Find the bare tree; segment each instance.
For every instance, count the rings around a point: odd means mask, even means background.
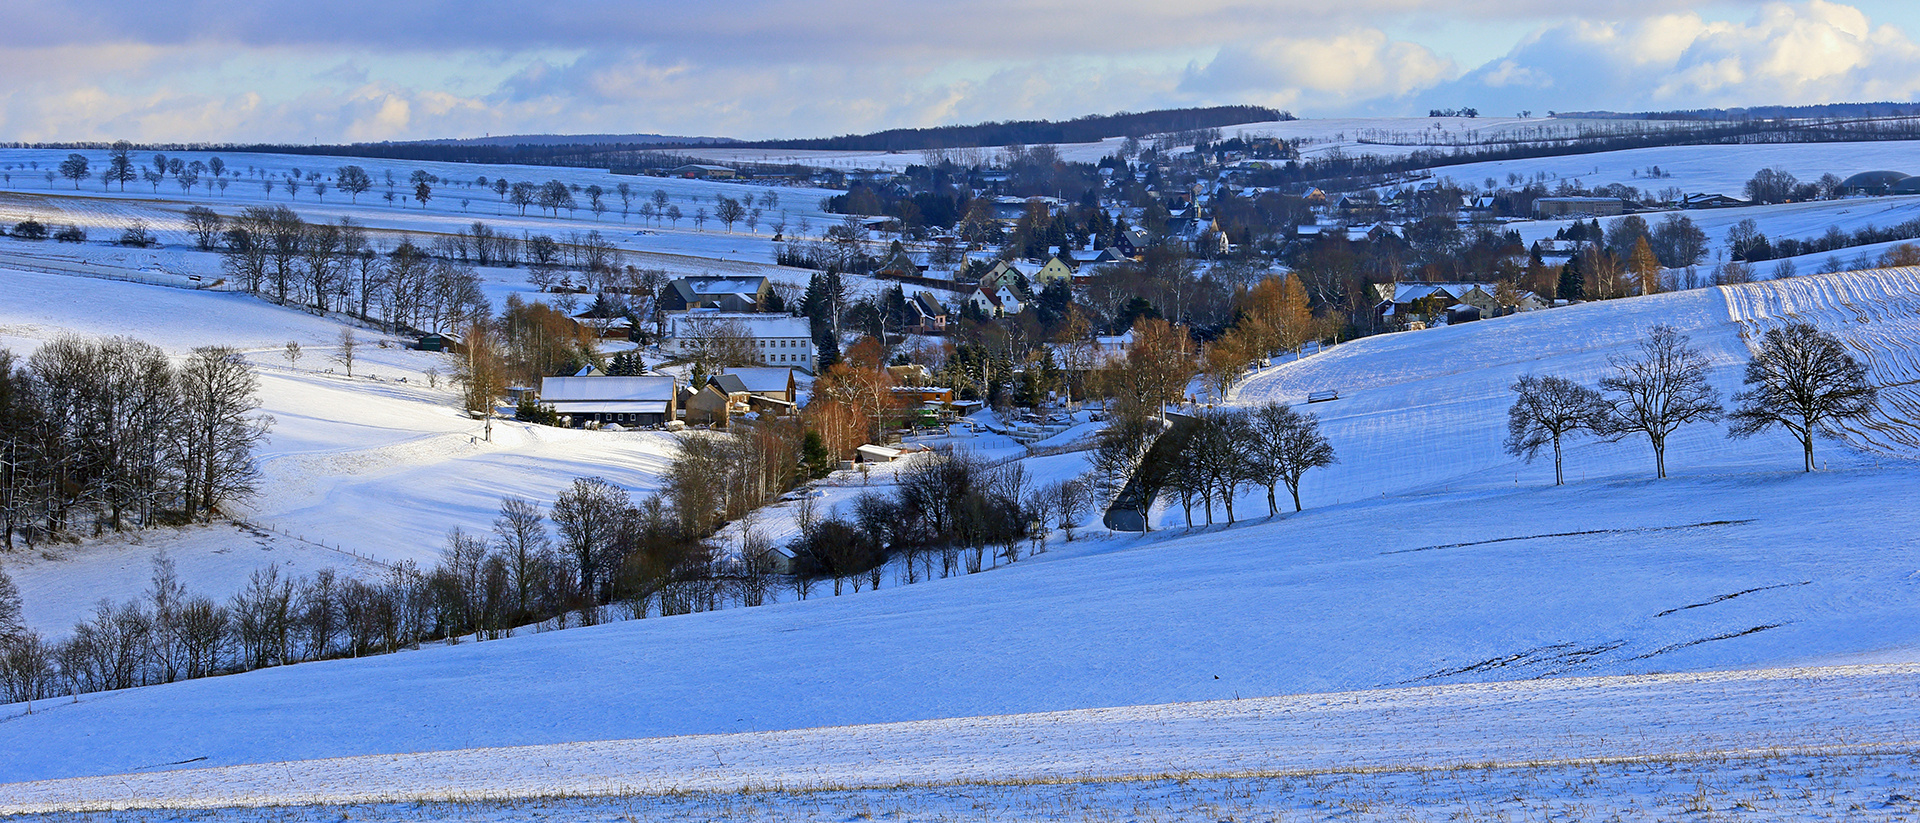
[[[0,568],[0,644],[10,641],[24,632],[25,628],[21,620],[22,602],[18,588],[4,570]]]
[[[1600,381],[1601,388],[1607,392],[1610,410],[1604,432],[1616,439],[1638,432],[1648,437],[1656,459],[1657,477],[1666,477],[1664,454],[1669,435],[1685,424],[1718,419],[1722,411],[1717,390],[1708,383],[1709,364],[1705,356],[1690,345],[1690,337],[1667,325],[1654,325],[1638,345],[1638,356],[1611,358],[1613,373]]]
[[[338,342],[338,349],[332,359],[343,366],[347,377],[351,377],[358,345],[358,341],[354,331],[351,327],[344,327],[339,331]]]
[[[1074,529],[1078,527],[1091,504],[1091,497],[1085,481],[1078,478],[1070,478],[1061,481],[1052,488],[1055,499],[1054,510],[1058,516],[1057,525],[1063,531],[1066,541],[1071,542],[1074,538]]]
[[[507,563],[514,621],[524,620],[532,608],[536,594],[545,588],[546,579],[553,569],[550,539],[544,523],[544,515],[538,504],[518,497],[506,497],[501,500],[500,513],[493,523],[496,544]]]
[[[80,181],[92,176],[88,159],[83,154],[71,153],[68,158],[59,164],[58,169],[60,175],[74,181],[74,187],[78,191]]]
[[[32,713],[31,701],[50,697],[55,682],[54,651],[36,632],[26,630],[8,639],[0,639],[0,699],[10,703],[25,703],[28,715]]]
[[[210,208],[195,205],[186,210],[189,231],[194,236],[197,247],[204,251],[212,250],[224,224],[224,219]]]
[[[720,196],[715,211],[714,216],[725,224],[728,232],[732,232],[732,226],[746,216],[746,210],[739,201],[729,197]]]
[[[363,168],[357,165],[347,165],[339,168],[336,173],[335,184],[337,188],[350,194],[351,200],[357,204],[357,196],[369,190],[373,182]]]
[[[152,631],[148,643],[148,653],[157,678],[161,682],[172,682],[178,678],[184,663],[184,647],[181,642],[179,612],[187,598],[186,588],[179,582],[175,564],[163,551],[152,556],[152,578],[146,596],[152,610]]]
[[[774,560],[772,543],[757,529],[747,528],[744,533],[740,557],[733,569],[733,584],[743,606],[752,607],[763,605],[774,581]]]
[[[251,452],[266,437],[273,418],[255,414],[259,407],[257,378],[237,350],[224,347],[202,347],[195,350],[180,370],[180,403],[173,411],[178,421],[188,512],[197,512],[209,520],[226,503],[249,496],[255,491],[259,473]]]
[[[465,332],[464,356],[459,360],[455,379],[462,388],[462,408],[469,416],[484,419],[486,428],[485,440],[491,441],[492,420],[496,415],[497,403],[506,393],[507,380],[506,367],[495,331],[487,323],[476,321],[469,324]]]
[[[561,535],[564,546],[571,555],[579,575],[579,592],[589,606],[595,605],[597,584],[613,571],[608,555],[628,510],[632,508],[630,498],[624,490],[602,478],[578,478],[558,496],[552,508],[552,517]]]
[[[1029,535],[1030,542],[1029,556],[1043,551],[1055,521],[1058,502],[1057,484],[1034,488],[1025,500],[1024,513],[1033,526]]]
[[[302,348],[298,341],[289,340],[285,345],[283,352],[283,357],[287,360],[289,368],[297,368],[297,364],[303,355]]]
[[[1597,431],[1606,425],[1608,409],[1605,399],[1599,392],[1562,377],[1523,375],[1509,388],[1518,395],[1509,410],[1508,436],[1503,446],[1509,454],[1524,457],[1530,464],[1543,446],[1552,445],[1557,485],[1563,484],[1562,437],[1580,431]]]
[[[1804,471],[1814,470],[1813,447],[1815,434],[1838,437],[1837,423],[1870,416],[1877,402],[1877,389],[1867,381],[1867,369],[1849,354],[1841,340],[1802,321],[1767,331],[1760,348],[1747,365],[1744,382],[1748,389],[1733,396],[1739,405],[1729,416],[1733,422],[1728,436],[1742,439],[1780,425],[1792,433],[1803,445]]]
[[[1319,431],[1317,415],[1302,414],[1283,404],[1273,403],[1258,408],[1252,413],[1253,443],[1258,445],[1259,478],[1268,486],[1270,515],[1276,513],[1275,486],[1284,481],[1292,497],[1297,512],[1302,510],[1299,492],[1301,478],[1307,470],[1337,463],[1333,447]]]

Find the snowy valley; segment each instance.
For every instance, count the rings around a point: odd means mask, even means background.
[[[1770,820],[1913,816],[1920,633],[1920,269],[1878,266],[1891,243],[1860,248],[1874,264],[1772,280],[1596,301],[1355,339],[1272,360],[1211,399],[1197,381],[1186,394],[1233,409],[1277,402],[1315,413],[1338,462],[1305,475],[1302,512],[1267,516],[1264,487],[1242,490],[1237,520],[1190,527],[1169,494],[1143,534],[1101,528],[1098,505],[1073,539],[1042,521],[1043,541],[979,572],[905,582],[896,563],[867,591],[773,589],[765,603],[583,626],[524,626],[499,639],[434,640],[406,650],[0,706],[0,812],[37,820],[95,820],[128,810],[156,819],[509,820],[535,810],[554,819],[1376,819],[1669,817],[1740,809]],[[186,589],[224,600],[262,567],[378,580],[399,563],[433,564],[451,529],[485,532],[506,495],[550,504],[575,478],[599,476],[638,498],[662,489],[684,432],[571,429],[463,413],[451,355],[414,349],[414,338],[222,287],[219,255],[193,249],[184,208],[259,205],[256,195],[72,192],[20,174],[0,192],[0,221],[85,225],[96,242],[68,245],[0,238],[0,346],[24,356],[58,336],[134,335],[179,358],[201,345],[235,346],[256,373],[271,436],[256,452],[262,488],[222,522],[90,536],[0,556],[20,591],[25,625],[57,639],[107,601],[143,597],[157,552],[171,558]],[[1662,480],[1644,439],[1569,439],[1566,486],[1554,486],[1551,461],[1523,462],[1502,449],[1516,378],[1538,373],[1595,384],[1657,324],[1688,335],[1721,395],[1732,395],[1766,332],[1800,321],[1834,335],[1866,367],[1880,404],[1816,448],[1817,472],[1801,472],[1799,443],[1782,432],[1729,440],[1724,422],[1684,426],[1672,439]],[[290,204],[316,221],[351,217],[376,233],[441,236],[481,219],[511,231],[602,232],[636,264],[686,275],[762,275],[798,290],[815,272],[773,265],[773,232],[659,227],[625,215],[527,217],[482,189],[406,209],[331,199]],[[1911,143],[1650,148],[1452,169],[1463,180],[1522,171],[1623,182],[1654,163],[1703,188],[1732,188],[1762,165],[1789,164],[1804,178],[1901,164]],[[1045,485],[1086,474],[1098,420],[1079,408],[1060,434],[1024,447],[989,410],[909,441],[968,452]],[[1899,196],[1742,207],[1693,215],[1715,242],[1743,218],[1782,238],[1920,218],[1920,199]],[[748,530],[785,543],[814,515],[850,511],[862,493],[896,489],[909,461],[837,471],[718,533],[736,551]],[[783,224],[839,222],[818,208],[826,189],[660,178],[670,198],[777,194]],[[613,185],[600,170],[432,166],[445,179],[510,173]],[[518,268],[477,268],[487,298],[549,299]],[[154,249],[98,243],[138,219],[160,236]],[[363,336],[351,378],[329,358],[346,326]],[[227,164],[332,166],[347,159],[234,155]],[[1525,242],[1551,238],[1567,221],[1513,223]],[[51,164],[66,152],[7,149],[0,161]],[[853,276],[852,294],[881,294],[891,283]],[[1282,122],[1243,130],[1260,136],[1310,128]],[[705,159],[747,161],[750,150],[716,148]],[[1311,125],[1334,135],[1382,124]]]

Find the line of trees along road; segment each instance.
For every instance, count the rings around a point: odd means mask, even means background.
[[[1840,437],[1842,424],[1871,416],[1879,394],[1868,381],[1866,368],[1851,356],[1838,338],[1802,321],[1769,330],[1745,368],[1746,390],[1733,395],[1738,407],[1728,413],[1708,379],[1709,363],[1688,337],[1669,326],[1653,325],[1632,354],[1614,357],[1598,391],[1559,376],[1524,375],[1510,387],[1517,397],[1508,412],[1507,452],[1531,462],[1549,446],[1554,457],[1556,486],[1563,483],[1563,439],[1585,433],[1615,441],[1629,437],[1645,437],[1654,454],[1656,477],[1666,477],[1666,445],[1670,436],[1686,425],[1730,418],[1729,438],[1744,438],[1779,427],[1791,433],[1802,446],[1804,472],[1814,470],[1813,446],[1816,436]]]

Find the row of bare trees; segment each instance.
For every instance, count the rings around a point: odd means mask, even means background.
[[[212,230],[194,229],[204,247],[213,248],[216,232],[226,275],[250,291],[269,296],[278,303],[304,306],[318,312],[339,311],[385,325],[390,329],[406,328],[448,332],[491,312],[473,269],[453,258],[437,255],[405,238],[385,252],[376,248],[363,228],[345,217],[338,223],[307,223],[286,206],[251,207],[231,219],[200,217]]]
[[[879,587],[890,567],[900,582],[910,584],[1009,563],[1043,550],[1049,534],[1058,527],[1070,540],[1092,504],[1087,484],[1079,479],[1037,484],[1019,461],[993,466],[968,452],[938,451],[912,457],[892,492],[867,492],[855,498],[847,512],[834,511],[819,517],[810,497],[799,501],[800,535],[786,547],[792,563],[790,582],[804,600],[821,580],[831,580],[834,594]],[[748,554],[766,550],[749,542]]]
[[[700,476],[730,466],[765,444],[735,432],[689,437],[666,482],[667,493],[634,501],[627,491],[601,478],[578,478],[558,495],[549,509],[517,497],[505,497],[489,532],[454,529],[448,534],[438,562],[424,570],[407,561],[365,578],[324,569],[309,577],[288,577],[275,565],[258,570],[241,590],[224,602],[188,593],[165,556],[155,558],[152,585],[143,597],[116,604],[105,600],[64,639],[53,643],[19,624],[20,598],[10,580],[0,573],[0,702],[24,701],[318,660],[416,648],[425,641],[493,640],[524,626],[553,627],[598,623],[612,606],[630,618],[718,609],[724,602],[761,606],[775,578],[768,554],[724,558],[703,539],[711,534],[714,515],[748,503],[727,498],[743,492],[738,470],[715,487]]]
[[[237,350],[203,346],[178,364],[153,345],[122,336],[95,340],[63,336],[44,344],[24,361],[0,349],[0,549],[11,551],[19,539],[29,545],[70,533],[151,526],[213,516],[227,504],[252,493],[258,478],[251,451],[264,438],[271,419],[257,413],[257,379]]]
[[[1802,446],[1804,471],[1814,470],[1813,446],[1816,436],[1840,437],[1845,423],[1871,416],[1877,402],[1877,389],[1868,382],[1866,370],[1838,338],[1802,321],[1768,330],[1744,370],[1745,391],[1734,394],[1736,408],[1728,413],[1708,378],[1711,364],[1686,335],[1665,324],[1652,327],[1633,353],[1611,359],[1612,372],[1601,379],[1598,391],[1560,376],[1523,375],[1511,387],[1517,396],[1509,411],[1507,451],[1530,462],[1551,447],[1557,485],[1563,483],[1563,439],[1583,432],[1611,440],[1644,435],[1653,451],[1657,477],[1665,478],[1667,440],[1684,425],[1729,418],[1729,437],[1744,438],[1777,428],[1788,430]]]

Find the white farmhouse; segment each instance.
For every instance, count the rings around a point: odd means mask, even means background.
[[[798,368],[812,374],[816,368],[816,358],[808,320],[783,314],[723,312],[697,310],[666,314],[662,350],[670,356],[687,356],[694,350],[695,341],[712,334],[716,328],[725,328],[728,334],[735,334],[748,339],[760,365]]]

